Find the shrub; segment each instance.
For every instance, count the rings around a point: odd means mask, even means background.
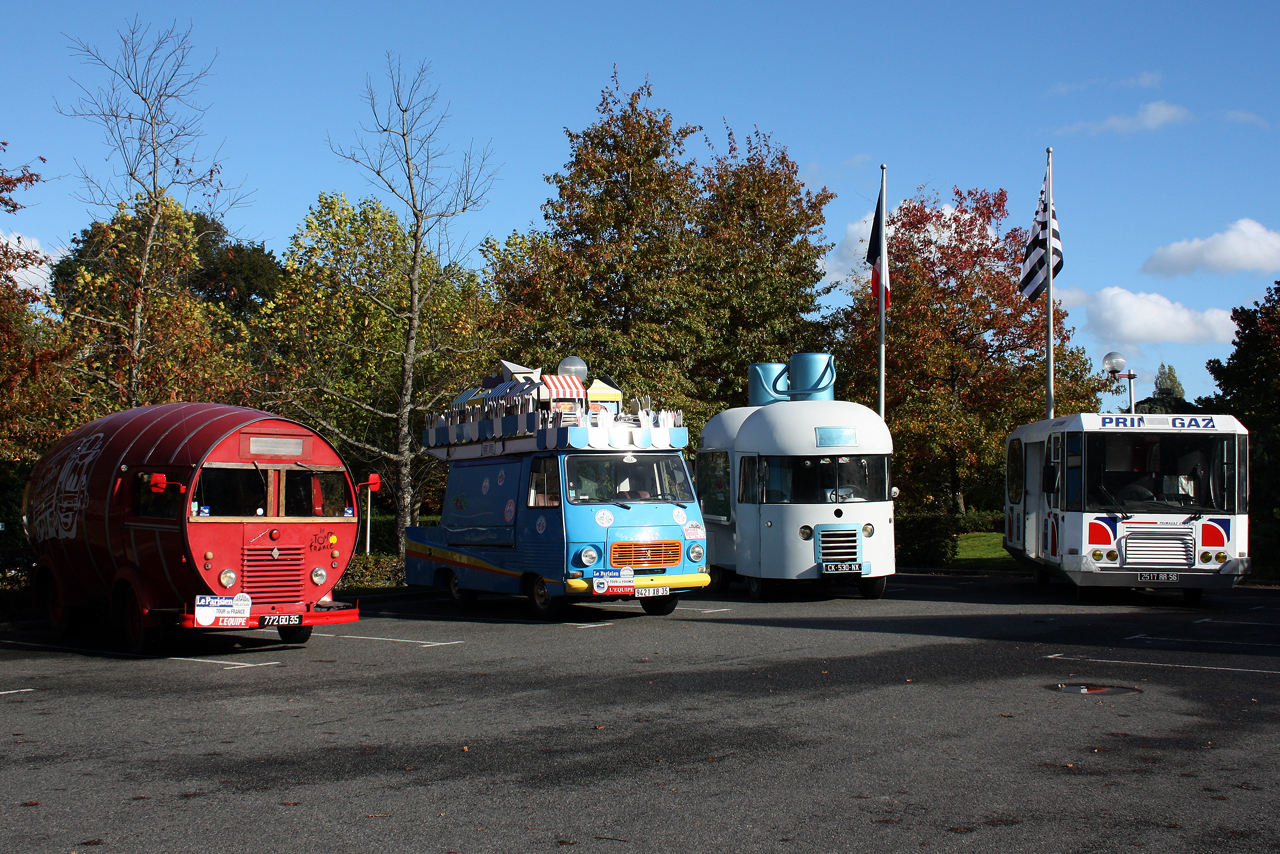
[[[957,551],[957,537],[960,532],[958,517],[939,513],[923,513],[906,515],[895,515],[894,522],[895,529],[896,561],[898,566],[922,568],[947,566],[955,562]]]
[[[389,555],[381,554],[358,554],[353,556],[347,569],[335,588],[336,594],[353,589],[359,589],[401,586],[405,584],[404,565],[394,553]]]

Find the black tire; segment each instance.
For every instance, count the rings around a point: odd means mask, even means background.
[[[1036,566],[1034,569],[1035,582],[1038,587],[1047,587],[1051,584],[1052,574],[1048,569]]]
[[[708,567],[709,570],[710,582],[706,589],[710,592],[717,593],[722,593],[727,591],[730,585],[733,572],[722,567],[712,565]]]
[[[44,575],[38,589],[43,613],[45,617],[48,630],[57,638],[62,638],[70,634],[73,624],[73,610],[66,600],[65,589],[52,572]]]
[[[160,632],[158,627],[147,626],[140,602],[132,588],[126,585],[118,595],[115,611],[115,623],[117,636],[121,644],[126,651],[135,655],[146,655],[156,646]]]
[[[277,631],[282,642],[288,644],[295,644],[299,645],[304,644],[310,639],[313,631],[313,626],[303,626],[296,625],[292,626],[278,626]]]
[[[1182,594],[1184,603],[1188,605],[1194,605],[1200,603],[1203,597],[1204,592],[1203,588],[1182,588]]]
[[[1101,597],[1101,588],[1086,586],[1076,585],[1075,592],[1076,601],[1082,603],[1090,603],[1099,601]]]
[[[863,599],[873,600],[882,598],[884,594],[887,582],[887,576],[879,576],[881,577],[858,579],[857,586],[860,594]]]
[[[653,616],[666,616],[671,614],[676,608],[680,594],[670,594],[665,596],[639,598],[643,611],[648,615]]]
[[[564,603],[561,599],[551,596],[547,590],[545,580],[539,576],[528,582],[528,597],[531,610],[535,617],[545,620],[553,620],[559,618],[564,609]]]
[[[755,601],[766,601],[769,597],[772,591],[772,586],[767,579],[755,576],[747,576],[746,581],[748,594],[751,599]]]
[[[461,604],[468,604],[474,602],[478,592],[461,588],[457,574],[452,570],[444,570],[445,578],[445,587],[451,600],[456,603]]]

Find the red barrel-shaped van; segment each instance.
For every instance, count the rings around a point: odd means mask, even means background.
[[[144,651],[162,626],[196,629],[276,629],[284,642],[305,643],[315,625],[357,621],[356,607],[333,601],[332,590],[348,564],[359,530],[353,481],[336,448],[308,426],[261,411],[212,403],[173,403],[118,412],[77,428],[55,445],[32,470],[23,498],[23,521],[37,559],[36,584],[55,632],[67,632],[93,609],[107,610],[131,651]]]

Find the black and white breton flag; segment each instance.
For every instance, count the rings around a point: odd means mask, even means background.
[[[1020,287],[1023,294],[1027,299],[1033,301],[1038,298],[1047,285],[1048,279],[1048,266],[1046,260],[1046,231],[1052,234],[1053,275],[1057,276],[1061,271],[1063,264],[1062,248],[1056,214],[1056,210],[1046,210],[1047,176],[1042,187],[1030,236],[1026,245]]]

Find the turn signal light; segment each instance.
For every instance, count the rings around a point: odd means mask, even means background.
[[[1092,551],[1090,556],[1095,562],[1103,560],[1103,551],[1096,549]]]
[[[1220,552],[1215,554],[1214,558],[1217,563],[1223,563],[1227,560],[1227,556],[1225,552]]]
[[[1209,552],[1205,551],[1200,554],[1200,562],[1204,563],[1208,563],[1211,561],[1212,557]]]
[[[1115,550],[1110,550],[1106,554],[1107,561],[1114,562],[1118,560],[1118,552]]]

